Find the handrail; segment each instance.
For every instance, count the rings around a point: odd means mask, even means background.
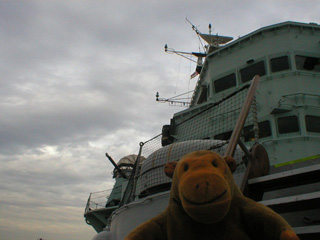
[[[249,90],[241,111],[238,119],[234,129],[231,136],[229,143],[225,152],[224,156],[231,156],[233,157],[242,129],[244,125],[250,109],[252,102],[254,99],[255,93],[259,83],[260,79],[260,78],[257,74],[253,79],[250,86]]]
[[[93,210],[101,208],[104,208],[112,190],[113,189],[109,189],[107,190],[99,191],[90,193],[89,198],[88,198],[85,210],[85,214]],[[105,200],[94,200],[97,199],[101,199],[101,198]]]
[[[89,198],[88,198],[85,210],[84,214],[90,211],[90,207],[91,197],[92,193],[90,193]]]

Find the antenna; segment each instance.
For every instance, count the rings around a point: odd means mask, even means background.
[[[187,19],[189,18],[186,18],[186,21],[191,25],[193,30],[198,34],[200,34],[200,32],[199,32],[197,27],[196,27],[191,23],[192,22]]]
[[[160,98],[159,92],[156,93],[156,101],[159,102],[164,103],[168,102],[170,106],[175,106],[188,107],[190,104],[190,99],[191,98],[187,97],[178,98],[182,96],[190,93],[194,91],[193,90],[170,98]]]
[[[202,53],[189,52],[177,51],[175,49],[171,48],[170,49],[166,43],[164,47],[166,53],[168,53],[173,54],[173,53],[178,55],[191,61],[196,63],[198,62],[189,57],[187,57],[187,55],[192,56],[192,55],[196,56]]]
[[[192,28],[196,33],[198,37],[200,43],[205,53],[207,52],[205,47],[202,42],[200,38],[201,34],[201,33],[198,29],[198,28],[194,26],[191,22],[192,21],[189,21],[186,17],[186,21],[192,26]]]

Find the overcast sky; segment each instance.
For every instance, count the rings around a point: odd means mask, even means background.
[[[45,0],[0,0],[0,212],[0,240],[22,239],[35,240],[40,237],[50,240],[87,240],[95,236],[95,231],[85,223],[83,213],[89,193],[112,188],[113,184],[111,173],[113,168],[104,155],[107,151],[116,161],[126,155],[138,152],[139,142],[145,141],[161,132],[162,125],[168,124],[173,113],[184,109],[155,102],[155,95],[158,90],[161,97],[169,97],[193,89],[196,79],[190,81],[189,75],[193,73],[195,66],[177,56],[166,54],[163,48],[166,43],[177,50],[198,51],[199,45],[197,37],[185,20],[186,16],[205,34],[208,30],[207,26],[211,22],[215,34],[240,37],[262,27],[284,21],[313,22],[320,23],[320,4],[318,0],[299,1],[295,0],[248,1],[230,0],[220,1],[210,0],[184,1],[126,0],[76,0],[72,1],[58,0],[53,1]]]

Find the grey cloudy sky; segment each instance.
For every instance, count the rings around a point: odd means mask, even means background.
[[[22,239],[33,240],[42,237],[48,240],[84,240],[92,238],[96,231],[85,223],[83,216],[84,209],[89,193],[111,188],[113,184],[111,176],[112,166],[103,155],[107,151],[115,160],[138,151],[138,144],[160,133],[162,125],[168,124],[173,113],[182,109],[155,102],[155,94],[158,90],[161,97],[169,97],[186,91],[194,86],[196,80],[189,80],[195,66],[176,56],[165,54],[163,48],[165,43],[180,50],[197,51],[199,47],[196,35],[185,21],[186,15],[203,32],[207,32],[208,23],[212,23],[215,33],[235,37],[242,36],[261,27],[285,21],[312,22],[320,23],[320,5],[318,0],[301,1],[293,0],[249,1],[229,0],[224,1],[140,0],[132,1],[116,0],[80,0],[74,1],[52,0],[0,0],[0,208],[0,240]]]

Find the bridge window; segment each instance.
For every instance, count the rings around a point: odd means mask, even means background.
[[[259,134],[259,138],[263,138],[271,136],[271,131],[270,122],[268,121],[264,121],[259,123],[258,122]],[[244,138],[245,142],[247,142],[253,139],[254,139],[253,125],[249,125],[251,126],[244,127],[243,130],[242,134]]]
[[[296,55],[295,57],[296,65],[298,70],[302,70],[311,71],[320,72],[320,58],[315,57],[311,57]]]
[[[307,131],[310,132],[315,132],[320,133],[320,117],[316,116],[306,115],[305,118]]]
[[[197,103],[198,104],[200,104],[207,101],[207,99],[208,91],[207,86],[202,86],[201,89],[200,95],[198,100]]]
[[[255,75],[263,76],[266,74],[265,65],[264,61],[260,61],[260,62],[255,63],[251,65],[240,70],[241,79],[243,83],[248,81],[252,80]]]
[[[279,133],[282,134],[296,132],[300,131],[299,130],[299,125],[297,116],[290,116],[286,117],[282,117],[277,119]]]
[[[236,77],[235,73],[233,73],[231,74],[221,78],[214,81],[215,92],[217,93],[230,88],[236,86]]]
[[[215,135],[214,138],[214,139],[223,140],[229,140],[231,137],[233,131],[229,131],[227,132]]]
[[[286,70],[290,69],[289,60],[288,56],[280,56],[282,57],[273,58],[270,60],[271,70],[273,72],[277,72]]]

